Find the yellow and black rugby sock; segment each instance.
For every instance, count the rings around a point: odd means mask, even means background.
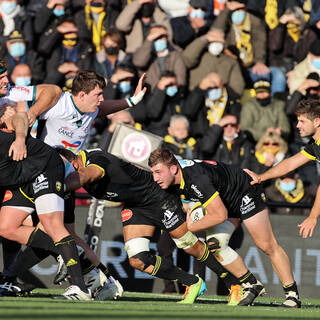
[[[82,276],[82,272],[80,263],[77,249],[74,240],[70,234],[69,236],[65,237],[59,241],[55,243],[56,248],[59,250],[62,257],[66,265],[68,270],[68,274],[70,275],[70,283],[73,285],[77,285],[83,292],[88,292],[87,288],[85,284]]]

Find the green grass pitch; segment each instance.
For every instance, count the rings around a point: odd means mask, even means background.
[[[160,319],[173,320],[189,320],[193,319],[205,320],[222,319],[220,320],[235,319],[245,320],[268,319],[320,319],[320,300],[302,300],[304,306],[300,309],[289,309],[280,307],[281,300],[274,298],[260,298],[256,299],[255,305],[248,307],[231,307],[226,304],[226,298],[217,296],[205,296],[198,298],[196,303],[192,305],[180,305],[175,303],[182,298],[177,295],[170,295],[139,293],[132,293],[126,292],[120,300],[116,301],[94,301],[90,302],[82,301],[75,301],[58,300],[52,299],[52,295],[61,293],[63,290],[55,290],[39,289],[34,291],[32,295],[28,297],[4,297],[0,298],[0,320],[16,320],[20,319],[33,320],[48,320],[57,319],[61,320],[68,319],[76,320],[80,319],[87,320],[109,319],[124,320],[156,320]]]

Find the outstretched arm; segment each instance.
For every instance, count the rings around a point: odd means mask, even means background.
[[[252,185],[258,183],[274,178],[281,177],[308,162],[311,161],[311,160],[299,152],[293,156],[282,161],[277,165],[273,167],[265,172],[259,175],[251,171],[252,170],[244,169],[245,173],[246,172],[250,175],[253,180],[251,183]]]
[[[98,116],[105,116],[112,113],[125,109],[129,107],[132,107],[136,105],[142,100],[144,96],[146,91],[146,87],[143,87],[146,76],[145,72],[140,78],[134,94],[135,95],[127,99],[113,100],[103,100],[99,106],[100,111]]]

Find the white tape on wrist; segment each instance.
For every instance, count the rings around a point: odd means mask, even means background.
[[[143,97],[144,97],[145,93],[142,89],[136,96],[131,96],[131,97],[126,99],[127,104],[128,102],[129,107],[132,107],[136,105],[141,101],[142,101]]]

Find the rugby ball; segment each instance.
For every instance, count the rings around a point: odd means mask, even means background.
[[[197,222],[198,221],[204,217],[206,213],[206,209],[202,206],[198,206],[196,207],[192,209],[191,208],[190,216],[193,222]]]

